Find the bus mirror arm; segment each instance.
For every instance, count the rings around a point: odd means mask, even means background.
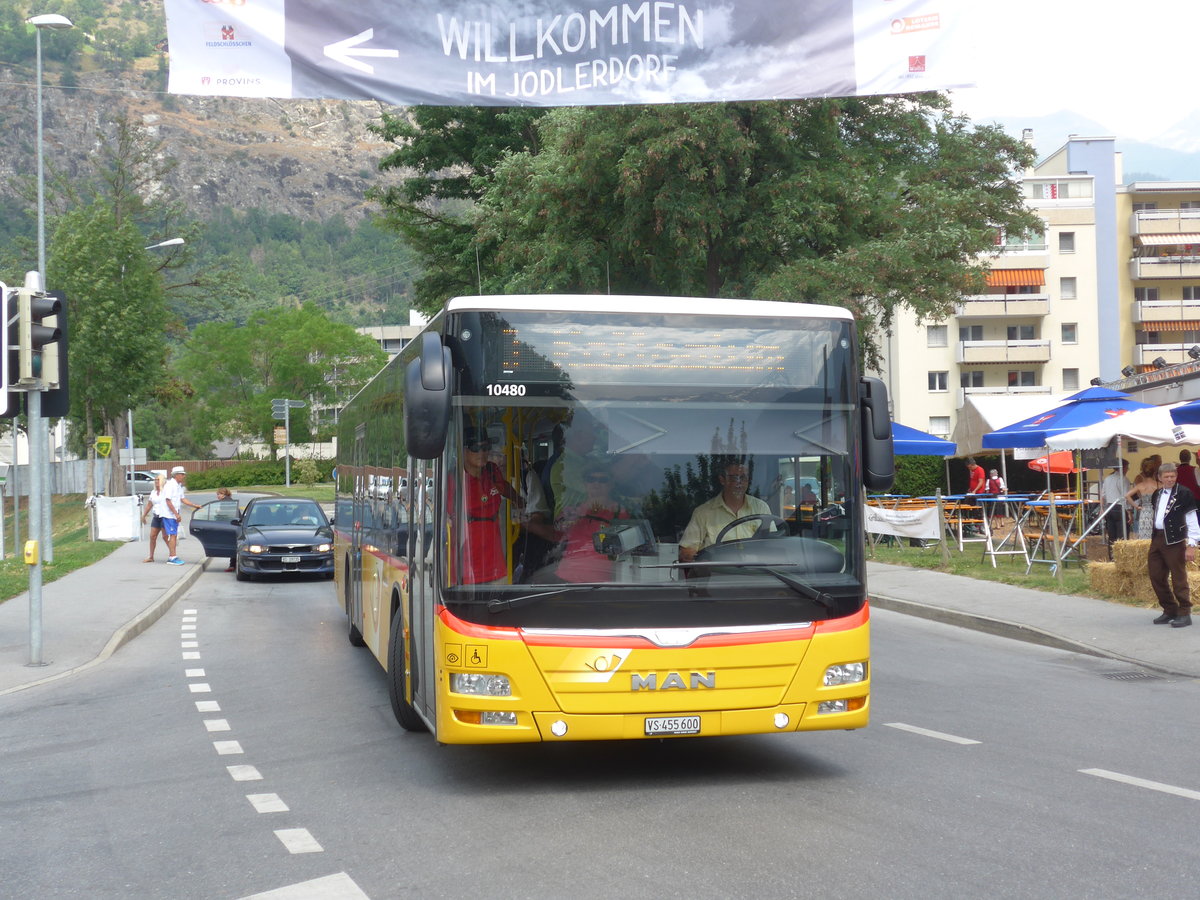
[[[873,491],[887,491],[891,489],[895,473],[894,451],[886,387],[880,379],[864,375],[860,381],[860,401],[863,481],[866,488]]]

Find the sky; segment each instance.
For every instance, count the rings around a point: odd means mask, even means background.
[[[953,97],[957,108],[974,119],[986,121],[989,116],[1041,116],[1067,109],[1103,124],[1110,134],[1129,139],[1151,141],[1200,109],[1200,92],[1196,91],[1197,36],[1200,32],[1200,3],[1195,0],[1144,0],[1130,5],[1078,0],[1007,0],[1003,3],[958,0],[975,18],[979,65],[976,87],[956,90]],[[1200,120],[1198,116],[1187,137],[1200,140]]]

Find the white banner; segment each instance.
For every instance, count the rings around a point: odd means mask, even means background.
[[[912,538],[938,540],[941,536],[941,524],[936,507],[913,510],[893,510],[872,506],[866,506],[866,528],[869,533]]]
[[[557,106],[754,100],[903,93],[970,86],[975,55],[966,39],[964,0],[563,0],[359,0],[350,4],[310,0],[165,0],[170,56],[169,92],[180,94],[250,97],[372,99],[395,105]]]

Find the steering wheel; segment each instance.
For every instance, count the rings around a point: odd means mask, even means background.
[[[721,543],[725,535],[742,524],[754,521],[759,521],[760,525],[749,539],[756,540],[784,537],[788,537],[787,526],[787,520],[772,514],[753,514],[740,517],[727,524],[718,534],[715,539],[714,544]],[[772,534],[771,525],[777,526],[777,530]]]

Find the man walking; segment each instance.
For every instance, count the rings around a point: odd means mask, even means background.
[[[1197,503],[1190,491],[1177,485],[1176,464],[1164,462],[1159,469],[1159,479],[1162,486],[1152,494],[1153,528],[1148,559],[1148,566],[1151,583],[1163,611],[1162,615],[1154,619],[1154,624],[1169,624],[1175,628],[1191,626],[1191,603],[1186,564],[1195,558],[1196,547],[1200,540],[1200,522],[1197,518]]]
[[[186,476],[186,470],[181,466],[176,466],[171,471],[171,477],[164,487],[162,493],[167,515],[161,517],[161,521],[164,538],[168,548],[167,564],[184,565],[184,561],[177,556],[176,550],[178,538],[178,530],[182,522],[182,510],[185,505],[199,510],[199,505],[187,500],[185,494],[184,480]]]
[[[1127,475],[1129,460],[1121,459],[1117,468],[1103,480],[1101,488],[1102,499],[1105,509],[1105,525],[1109,543],[1128,537],[1128,502],[1125,496],[1131,488]]]

